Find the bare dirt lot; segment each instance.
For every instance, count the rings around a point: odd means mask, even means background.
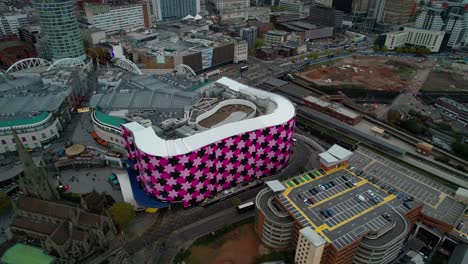
[[[244,264],[255,263],[255,261],[260,255],[259,249],[260,245],[260,241],[255,232],[252,224],[246,224],[241,226],[240,226],[226,234],[216,241],[213,241],[212,245],[194,246],[191,249],[191,255],[186,259],[186,263],[191,264]]]
[[[432,71],[429,75],[427,79],[422,88],[423,91],[453,91],[468,90],[467,85],[468,79],[464,79],[464,75],[456,72],[442,71]]]
[[[420,83],[418,76],[419,72],[428,70],[423,64],[416,60],[413,60],[375,56],[362,56],[356,55],[350,58],[346,58],[331,66],[313,70],[300,74],[302,78],[321,86],[325,86],[329,85],[336,86],[344,86],[348,85],[373,90],[399,91],[406,90],[410,87],[418,86]]]

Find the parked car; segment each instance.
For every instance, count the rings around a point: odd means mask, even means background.
[[[382,213],[382,217],[385,219],[390,222],[392,220],[391,216],[387,213],[384,213],[383,215]]]
[[[348,178],[344,175],[341,176],[341,177],[343,180],[348,181]]]
[[[330,216],[328,217],[333,217],[334,213],[331,209],[326,209],[325,212]]]
[[[336,185],[334,181],[330,181],[329,184],[333,187]]]
[[[410,202],[414,201],[414,198],[411,196],[405,196],[403,200],[405,202]]]
[[[321,209],[320,214],[326,218],[328,218],[328,216],[323,209],[322,211]]]
[[[404,194],[401,192],[397,194],[397,198],[400,199],[402,198]]]
[[[293,182],[297,185],[301,184],[300,183],[297,179],[293,179]]]
[[[357,197],[356,198],[360,201],[365,202],[366,200],[367,199],[363,196],[359,194],[355,196]]]
[[[356,174],[359,176],[361,176],[363,173],[362,169],[360,172],[359,170]]]
[[[316,200],[313,198],[311,197],[306,200],[312,205],[316,203]]]
[[[345,184],[348,188],[352,188],[354,186],[349,182],[345,182]]]
[[[373,191],[369,190],[367,190],[366,193],[372,197],[376,196],[375,195]]]
[[[297,195],[297,196],[300,200],[304,200],[303,196],[300,194]]]

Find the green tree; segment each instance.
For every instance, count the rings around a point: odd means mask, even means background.
[[[312,57],[315,61],[316,60],[319,58],[319,53],[318,52],[314,52],[312,55]]]
[[[232,206],[234,207],[238,207],[241,203],[241,199],[238,197],[234,197],[232,200]]]
[[[381,50],[384,52],[387,52],[388,51],[388,47],[384,45]]]
[[[8,196],[6,192],[0,192],[0,213],[5,211],[11,208],[11,200],[9,196]]]
[[[399,111],[395,110],[389,110],[387,114],[387,121],[392,124],[394,125],[398,125],[401,119],[401,115]]]
[[[453,151],[459,155],[463,158],[468,159],[468,144],[466,144],[459,142],[455,142],[451,145],[453,150]]]
[[[377,43],[375,46],[374,44],[374,51],[380,51],[380,47]]]
[[[114,222],[118,227],[121,231],[122,230],[135,218],[135,212],[133,208],[133,206],[128,203],[122,202],[116,202],[109,208],[109,212]]]
[[[414,47],[410,47],[409,49],[409,53],[414,53],[412,54],[416,53],[416,48]]]
[[[397,47],[396,50],[396,52],[401,53],[405,52],[404,51],[404,48],[402,47]]]
[[[419,119],[413,118],[414,119],[409,119],[401,122],[401,127],[405,129],[414,134],[423,134],[426,132],[426,128],[425,126]]]
[[[255,42],[255,46],[256,48],[264,46],[265,44],[264,40],[260,38],[257,38]]]

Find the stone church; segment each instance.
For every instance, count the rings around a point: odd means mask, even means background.
[[[105,195],[94,192],[82,197],[80,205],[61,200],[56,188],[52,186],[48,178],[49,176],[44,168],[35,165],[30,155],[24,148],[14,132],[19,157],[24,167],[24,173],[19,180],[20,188],[23,193],[14,205],[15,215],[11,225],[11,230],[16,237],[25,237],[39,241],[43,248],[52,255],[68,263],[75,263],[99,250],[105,250],[114,238],[116,233],[115,227],[105,208]]]

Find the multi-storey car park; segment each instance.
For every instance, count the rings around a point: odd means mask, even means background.
[[[150,126],[147,122],[130,122],[122,125],[122,134],[129,160],[133,163],[135,171],[130,173],[130,178],[136,178],[141,189],[149,196],[163,202],[181,202],[185,206],[197,204],[219,192],[241,183],[250,181],[275,173],[286,166],[291,155],[295,120],[295,109],[291,102],[280,96],[253,88],[224,77],[204,89],[201,98],[192,105],[187,105],[184,117],[167,124],[165,120]],[[167,125],[169,130],[160,129]]]
[[[256,230],[261,240],[266,246],[277,249],[286,248],[292,246],[296,248],[295,263],[309,263],[313,259],[321,263],[389,263],[398,256],[410,232],[415,236],[420,228],[430,229],[435,228],[446,234],[441,236],[437,244],[449,237],[464,240],[467,230],[459,230],[455,228],[463,217],[464,206],[453,198],[454,193],[446,187],[368,151],[360,147],[350,159],[349,169],[344,166],[326,171],[314,170],[282,183],[268,183],[269,187],[261,191],[257,196]]]

